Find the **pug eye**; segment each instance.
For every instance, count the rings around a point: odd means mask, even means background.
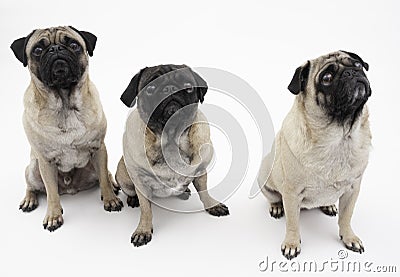
[[[150,95],[154,93],[156,87],[153,85],[149,85],[151,86],[147,86],[146,91],[147,94]]]
[[[362,68],[362,64],[360,62],[356,62],[355,61],[354,66],[360,69]]]
[[[194,90],[194,89],[191,83],[186,83],[184,84],[184,88],[188,93],[192,93]]]
[[[332,73],[328,72],[329,73],[325,73],[322,78],[322,83],[324,86],[328,86],[332,83],[333,77]]]
[[[71,42],[73,43],[69,43],[71,44],[69,45],[72,50],[76,52],[80,50],[80,48],[79,44],[78,44],[74,42]]]
[[[41,56],[41,55],[43,52],[43,48],[39,47],[35,47],[37,48],[34,48],[33,52],[32,52],[34,56]]]

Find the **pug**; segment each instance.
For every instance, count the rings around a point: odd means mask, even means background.
[[[151,241],[153,232],[151,202],[152,197],[162,197],[177,196],[186,200],[190,195],[189,183],[193,183],[207,212],[214,216],[225,216],[229,214],[228,207],[211,197],[207,191],[207,175],[206,168],[213,156],[213,151],[207,119],[198,108],[198,102],[203,103],[207,88],[207,84],[200,76],[185,65],[161,65],[142,69],[133,78],[121,97],[122,102],[129,107],[133,107],[137,99],[137,108],[131,112],[127,120],[123,143],[124,153],[119,162],[115,178],[124,193],[128,196],[127,201],[128,205],[132,207],[140,206],[141,214],[139,225],[131,237],[131,243],[135,246],[142,246]]]
[[[47,212],[43,222],[44,228],[50,231],[58,229],[63,223],[63,212],[59,195],[66,193],[71,194],[100,185],[105,211],[120,211],[123,205],[120,199],[115,195],[113,188],[117,187],[107,167],[107,153],[104,139],[106,132],[106,120],[96,88],[89,78],[88,67],[88,55],[92,56],[97,40],[96,36],[88,32],[78,30],[72,27],[55,27],[35,30],[27,36],[16,40],[12,43],[11,48],[18,60],[29,69],[31,80],[24,97],[24,104],[23,125],[31,147],[31,160],[25,171],[27,187],[25,196],[20,205],[20,209],[25,212],[30,212],[38,206],[38,192],[45,192],[47,196]]]
[[[281,247],[282,254],[288,259],[296,257],[300,252],[299,214],[301,209],[319,208],[326,214],[334,217],[337,213],[335,202],[339,199],[339,235],[345,246],[349,249],[360,253],[364,252],[364,247],[360,239],[356,236],[351,227],[351,219],[360,188],[361,179],[368,162],[371,139],[366,102],[371,94],[370,84],[363,69],[368,70],[369,66],[356,54],[344,51],[337,51],[307,62],[297,68],[288,88],[290,92],[296,95],[293,106],[284,120],[281,130],[277,133],[272,152],[263,159],[258,178],[260,188],[270,203],[269,211],[272,217],[279,218],[286,214],[286,235]]]

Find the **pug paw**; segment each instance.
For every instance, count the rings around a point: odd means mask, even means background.
[[[121,210],[123,206],[123,202],[116,196],[113,197],[109,199],[107,199],[103,198],[104,208],[105,210],[110,212],[113,211],[121,211]]]
[[[324,206],[320,207],[320,210],[325,214],[329,216],[336,216],[337,214],[337,209],[336,205],[332,205],[328,206]]]
[[[275,203],[271,203],[270,206],[269,212],[271,216],[272,217],[276,219],[277,219],[281,218],[284,214],[283,202],[277,202]]]
[[[133,196],[128,196],[127,198],[127,202],[128,206],[133,208],[141,206],[140,205],[139,200],[137,195]]]
[[[62,208],[55,208],[57,209],[48,210],[46,215],[43,221],[43,227],[49,231],[52,232],[61,227],[62,226],[64,221],[63,220],[62,214],[63,212]]]
[[[37,194],[34,192],[27,192],[26,196],[24,198],[21,202],[18,208],[24,212],[30,212],[34,210],[38,207],[38,203]]]
[[[191,192],[189,188],[185,188],[187,189],[181,194],[177,196],[179,199],[184,200],[188,200],[190,198],[191,194]]]
[[[218,205],[213,206],[210,208],[206,208],[206,211],[210,214],[217,217],[229,215],[229,211],[228,207],[221,203],[216,204]]]
[[[296,257],[300,254],[301,250],[300,244],[300,240],[294,241],[290,241],[286,240],[282,243],[281,247],[281,251],[284,257],[290,260]]]
[[[151,241],[152,237],[152,229],[148,231],[140,230],[136,230],[131,237],[131,243],[136,247],[142,246],[145,245]]]
[[[345,236],[340,236],[340,237],[344,244],[346,248],[355,252],[362,254],[365,250],[361,240],[356,236],[354,235],[350,235],[352,236],[343,237]]]

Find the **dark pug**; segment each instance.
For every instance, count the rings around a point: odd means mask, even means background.
[[[150,200],[152,196],[162,197],[177,196],[187,200],[190,194],[188,186],[192,181],[206,210],[213,216],[224,216],[229,214],[228,208],[223,204],[212,198],[207,191],[207,175],[206,168],[211,160],[213,153],[210,138],[210,131],[205,117],[198,109],[198,102],[203,102],[207,89],[207,84],[200,76],[184,65],[161,65],[156,67],[145,68],[135,75],[127,88],[121,97],[122,102],[129,107],[133,106],[137,97],[137,109],[130,114],[127,122],[123,145],[124,149],[124,155],[119,162],[116,177],[117,182],[128,196],[128,205],[134,207],[141,206],[141,216],[139,224],[130,241],[136,246],[146,245],[151,239],[153,230],[151,204]]]
[[[364,250],[362,242],[352,231],[350,221],[358,194],[363,173],[367,165],[371,140],[366,102],[371,94],[369,82],[363,70],[368,70],[368,64],[355,54],[343,51],[338,51],[307,62],[296,70],[288,89],[297,96],[291,110],[285,119],[275,141],[275,156],[272,152],[263,160],[258,179],[259,185],[271,204],[270,211],[271,216],[278,218],[286,214],[286,236],[281,248],[283,255],[289,259],[297,256],[300,252],[299,213],[301,208],[320,208],[325,213],[333,217],[337,212],[335,204],[339,199],[339,234],[346,247],[361,254]]]
[[[38,206],[37,192],[46,192],[48,205],[47,211],[43,224],[44,228],[53,231],[63,224],[62,210],[59,195],[65,193],[74,193],[100,184],[101,191],[105,210],[121,211],[122,203],[115,195],[113,191],[113,179],[107,168],[107,155],[104,139],[106,131],[106,121],[96,88],[89,78],[88,73],[88,54],[92,57],[96,42],[96,36],[88,32],[79,31],[71,27],[54,27],[56,28],[38,29],[27,36],[14,41],[11,47],[17,59],[27,66],[31,74],[31,82],[25,93],[24,102],[25,109],[23,118],[24,128],[31,146],[31,161],[26,170],[26,179],[27,185],[26,196],[19,206],[25,213],[33,210]]]

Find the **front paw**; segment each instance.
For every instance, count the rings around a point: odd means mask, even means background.
[[[218,205],[213,206],[210,208],[206,208],[206,211],[210,214],[217,217],[229,215],[229,211],[228,207],[221,203],[216,204]]]
[[[300,244],[300,240],[291,240],[285,239],[281,246],[281,251],[284,257],[285,257],[289,260],[290,260],[296,257],[300,254],[301,250]]]
[[[43,225],[44,229],[46,229],[51,232],[55,231],[57,229],[62,226],[64,221],[62,216],[63,212],[62,208],[56,208],[54,209],[48,210],[46,215],[43,221]]]
[[[343,236],[341,235],[340,237],[344,244],[346,248],[355,252],[362,253],[365,251],[364,247],[361,240],[355,235]]]
[[[152,238],[152,234],[153,230],[152,229],[148,230],[143,230],[138,228],[132,235],[131,238],[131,243],[136,247],[142,246],[145,245],[150,242]]]
[[[102,197],[103,202],[104,204],[104,208],[105,210],[110,212],[113,211],[121,211],[122,207],[123,207],[123,203],[117,196],[113,195],[113,197],[107,198]]]

